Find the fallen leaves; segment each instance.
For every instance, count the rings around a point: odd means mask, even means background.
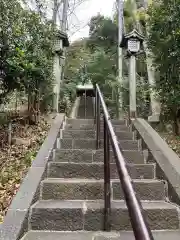
[[[171,149],[175,151],[178,156],[180,157],[180,136],[176,136],[171,133],[165,133],[167,132],[161,133],[163,132],[159,133],[164,140],[165,140]]]
[[[0,177],[0,223],[2,223],[4,217],[13,198],[16,194],[24,177],[27,172],[41,145],[46,136],[49,129],[49,124],[42,118],[39,125],[23,125],[20,123],[13,124],[13,131],[12,136],[16,139],[23,139],[22,143],[28,142],[30,144],[16,144],[9,146],[4,143],[3,141],[3,145],[0,149],[0,168],[1,172]],[[5,130],[1,128],[0,133],[1,137],[5,135]]]

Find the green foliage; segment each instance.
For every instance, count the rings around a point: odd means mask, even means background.
[[[118,87],[116,78],[117,72],[117,36],[118,34],[117,25],[110,19],[100,15],[93,16],[89,24],[90,30],[88,39],[84,39],[77,41],[72,44],[68,50],[67,59],[67,64],[65,73],[66,81],[63,83],[61,96],[68,98],[70,100],[75,93],[76,85],[80,83],[85,83],[91,80],[93,84],[99,84],[103,92],[108,105],[112,111],[112,115],[115,115],[117,111],[117,100],[118,94],[117,87]],[[64,110],[65,106],[65,102],[62,107]]]
[[[92,83],[94,84],[98,83],[101,88],[110,111],[111,117],[117,117],[118,111],[118,88],[119,88],[116,76],[117,76],[117,55],[118,57],[117,51],[118,29],[116,24],[110,19],[100,15],[97,15],[91,19],[90,24],[90,29],[88,42],[88,46],[92,53],[91,58],[87,64],[87,79],[91,79]]]
[[[46,86],[50,87],[52,76],[52,50],[53,28],[51,22],[46,21],[41,19],[40,15],[32,11],[24,9],[21,5],[18,0],[2,0],[0,3],[0,49],[2,58],[1,61],[1,71],[3,75],[1,73],[1,84],[0,101],[2,102],[7,95],[9,93],[15,89],[20,90],[18,91],[24,90],[27,92],[37,92],[43,97],[47,89]]]
[[[90,30],[89,35],[88,45],[92,51],[96,51],[96,48],[102,48],[106,51],[107,51],[117,44],[118,34],[118,29],[116,24],[114,24],[112,20],[108,18],[106,18],[104,17],[99,14],[96,16],[92,17],[90,22],[89,24]]]
[[[114,80],[116,73],[116,64],[114,56],[110,53],[108,54],[102,49],[98,49],[93,55],[92,53],[91,59],[88,64],[87,66],[87,70],[89,77],[95,85],[95,83],[97,83],[103,87],[103,85],[111,81],[115,81]]]
[[[69,79],[65,78],[61,86],[60,101],[60,111],[67,114],[68,115],[69,115],[72,105],[76,97],[76,86],[78,82],[73,79],[73,81],[69,81],[67,80]]]
[[[124,3],[124,11],[125,27],[127,32],[128,32],[132,31],[135,27],[136,23],[136,15],[134,11],[133,12],[134,6],[134,2],[131,0],[126,0]]]
[[[85,63],[89,61],[90,57],[90,52],[88,48],[87,47],[87,43],[86,39],[82,39],[82,40],[75,41],[69,48],[67,54],[65,70],[65,77],[72,80],[70,81],[76,81],[75,78],[78,81],[81,81],[80,77],[80,73],[82,70],[84,66]]]
[[[82,39],[82,40],[75,41],[68,49],[67,53],[65,69],[65,77],[63,82],[61,86],[60,101],[60,110],[61,112],[65,112],[68,114],[75,99],[76,95],[76,86],[80,83],[84,81],[86,77],[85,75],[84,68],[85,64],[89,61],[90,57],[91,56],[88,48],[87,47],[86,39]]]
[[[177,114],[179,110],[180,102],[180,81],[179,77],[180,61],[180,44],[179,46],[180,38],[180,22],[179,18],[180,12],[180,1],[166,0],[162,0],[160,3],[152,5],[152,6],[149,10],[149,17],[150,15],[149,24],[149,47],[154,55],[154,60],[155,66],[159,72],[160,77],[156,79],[156,87],[159,94],[162,105],[162,110],[164,115],[168,116],[169,120],[173,120],[175,124],[175,132],[178,133],[177,126]]]

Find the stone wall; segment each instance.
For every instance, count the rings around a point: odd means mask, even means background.
[[[132,122],[132,130],[136,132],[137,136],[138,139],[142,141],[142,147],[144,148],[142,149],[146,151],[147,162],[151,162],[155,161],[157,164],[156,172],[158,178],[167,180],[169,184],[168,188],[169,190],[169,200],[176,203],[180,206],[180,159],[177,155],[160,136],[144,119],[139,118],[133,121]]]

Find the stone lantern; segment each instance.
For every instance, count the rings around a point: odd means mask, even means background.
[[[64,47],[68,47],[69,46],[69,42],[67,34],[61,31],[58,31],[56,35],[56,39],[54,41],[54,49],[53,47],[54,53],[55,53],[59,55],[60,57],[63,53],[63,51]]]
[[[125,48],[127,51],[127,55],[129,58],[130,63],[129,66],[129,92],[130,104],[129,108],[130,118],[132,119],[136,118],[136,111],[137,113],[136,104],[136,55],[138,55],[143,46],[143,44],[144,36],[139,33],[135,28],[133,31],[123,36],[122,41],[120,45],[120,47]]]
[[[139,33],[135,28],[133,31],[123,36],[122,41],[120,45],[120,47],[127,49],[128,56],[129,55],[137,55],[140,51],[140,49],[142,49],[143,42],[144,38],[144,36]]]

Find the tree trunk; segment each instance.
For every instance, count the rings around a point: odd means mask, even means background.
[[[34,117],[34,121],[36,125],[39,121],[39,110],[40,112],[39,107],[40,103],[39,105],[40,98],[39,85],[37,78],[35,81],[35,87],[33,103],[34,115],[33,113]]]
[[[8,144],[11,145],[12,141],[12,124],[11,119],[8,124]]]
[[[175,135],[178,135],[178,124],[176,116],[174,116],[173,125],[173,131]]]
[[[147,72],[148,74],[148,81],[151,88],[150,93],[151,106],[152,116],[159,118],[161,110],[161,106],[159,100],[157,98],[155,90],[153,89],[155,86],[155,71],[153,67],[153,61],[150,55],[151,54],[147,47],[147,46],[146,42],[143,43],[146,55]]]
[[[175,114],[174,112],[172,113],[174,117],[173,118],[174,122],[173,120],[173,131],[176,136],[179,136],[180,134],[180,110],[179,108]]]

